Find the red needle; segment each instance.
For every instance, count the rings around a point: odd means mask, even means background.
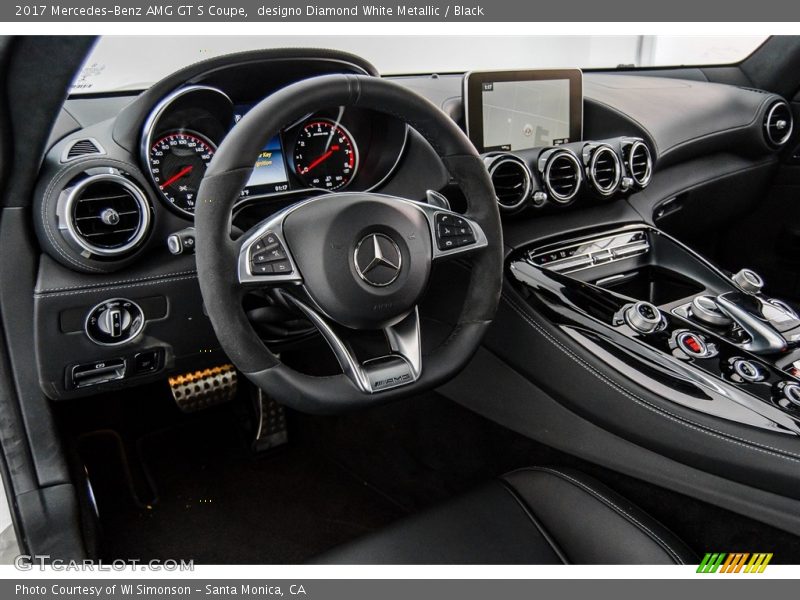
[[[334,145],[326,152],[310,163],[303,171],[304,174],[308,172],[332,156],[334,152],[339,150],[339,145]]]
[[[185,167],[175,174],[162,184],[158,187],[163,190],[166,186],[167,187],[176,181],[180,179],[189,173],[193,170],[193,166],[190,165]]]

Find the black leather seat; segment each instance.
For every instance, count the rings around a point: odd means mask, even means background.
[[[389,528],[323,555],[315,562],[345,564],[680,564],[693,562],[697,559],[688,548],[666,528],[625,499],[598,482],[578,472],[548,468],[530,468],[513,472],[477,490],[436,508],[397,523]]]

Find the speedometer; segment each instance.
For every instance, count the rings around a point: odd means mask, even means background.
[[[302,126],[296,141],[293,154],[295,174],[306,186],[331,190],[339,189],[347,185],[353,178],[358,168],[358,150],[351,135],[342,125],[326,119],[313,119]]]
[[[149,163],[152,177],[160,192],[168,202],[185,215],[191,216],[194,212],[197,192],[207,167],[216,150],[215,145],[206,138],[194,132],[186,131],[173,131],[161,135],[152,145],[149,152]]]

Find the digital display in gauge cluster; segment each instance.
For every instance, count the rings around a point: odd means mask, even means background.
[[[242,197],[288,191],[289,187],[287,168],[282,143],[280,135],[276,135],[268,141],[256,158],[251,176],[242,192]],[[234,113],[234,123],[238,123],[245,114],[250,110],[253,106],[236,106]]]
[[[280,135],[272,138],[264,147],[256,160],[253,172],[241,195],[252,196],[286,191],[290,188],[288,172],[290,168],[295,176],[305,187],[334,190],[344,187],[351,181],[358,167],[358,152],[352,137],[343,126],[333,120],[322,118],[313,118],[301,125],[293,144],[292,152],[287,155]],[[251,106],[236,106],[234,119],[237,124]]]

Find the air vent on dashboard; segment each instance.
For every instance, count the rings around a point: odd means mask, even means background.
[[[500,208],[507,211],[517,210],[523,206],[530,196],[532,187],[532,176],[527,166],[518,158],[508,155],[502,155],[494,160],[488,169]]]
[[[593,188],[600,194],[604,196],[611,196],[617,189],[621,180],[621,165],[620,160],[616,152],[610,146],[602,145],[594,149],[589,160],[589,164],[588,177],[591,182]]]
[[[639,187],[645,187],[649,184],[652,174],[652,159],[650,151],[647,145],[644,142],[636,140],[630,147],[628,153],[627,165],[630,176]]]
[[[135,249],[147,234],[150,226],[150,208],[144,193],[123,175],[115,173],[105,173],[90,176],[80,181],[67,191],[66,199],[59,226],[80,249],[85,254],[107,257],[117,257]]]
[[[564,204],[572,200],[578,193],[582,179],[582,172],[578,158],[570,152],[565,150],[556,150],[548,157],[544,171],[544,182],[552,199],[556,202]]]
[[[771,105],[766,114],[764,121],[764,132],[768,142],[775,147],[781,147],[788,141],[791,135],[793,127],[793,119],[791,109],[786,101],[780,100]]]
[[[103,149],[97,141],[91,138],[76,140],[67,146],[62,156],[62,162],[66,162],[83,156],[104,154],[105,153]]]

